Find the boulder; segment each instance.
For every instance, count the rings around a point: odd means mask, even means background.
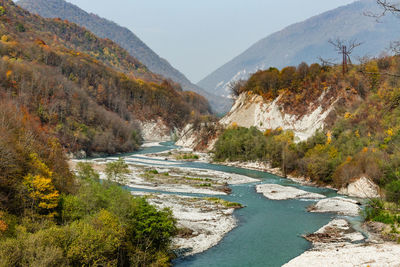
[[[325,198],[325,196],[320,194],[309,192],[295,188],[296,187],[287,186],[283,186],[276,184],[260,184],[262,185],[257,185],[256,188],[257,193],[261,193],[267,198],[272,200],[276,200],[299,199],[318,199]]]
[[[352,197],[365,198],[379,198],[380,196],[379,191],[379,187],[373,182],[369,179],[365,177],[362,177],[351,183],[346,187],[340,189],[338,193],[340,194],[347,195]]]
[[[360,205],[360,203],[354,200],[341,197],[334,197],[332,198],[322,199],[314,205],[310,207],[309,211],[312,212],[318,212],[325,213],[323,212],[329,213],[327,212],[337,213],[342,215],[353,216],[357,216],[361,210]]]

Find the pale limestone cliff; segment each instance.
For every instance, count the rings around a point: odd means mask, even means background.
[[[285,113],[280,103],[280,96],[273,101],[266,102],[260,95],[250,95],[246,93],[242,93],[236,101],[230,112],[223,118],[219,121],[222,125],[229,126],[234,123],[239,126],[246,127],[254,126],[263,131],[270,129],[282,128],[284,130],[292,130],[297,138],[297,141],[302,141],[307,139],[313,135],[318,130],[324,128],[325,120],[333,109],[336,101],[327,101],[324,99],[326,94],[322,93],[317,102],[310,105],[306,114],[298,115]],[[323,102],[328,102],[332,103],[328,107],[324,106]]]

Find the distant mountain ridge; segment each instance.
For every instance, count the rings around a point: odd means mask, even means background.
[[[291,65],[297,65],[302,62],[313,63],[318,61],[318,57],[328,58],[340,58],[328,41],[330,39],[340,38],[347,40],[356,39],[364,44],[355,50],[352,56],[354,60],[358,56],[376,56],[390,46],[390,42],[400,38],[400,19],[388,14],[378,23],[375,18],[366,16],[365,12],[379,13],[380,10],[375,0],[361,0],[318,15],[299,23],[294,24],[259,41],[244,52],[209,75],[197,84],[212,93],[224,96],[229,94],[228,84],[232,81],[248,78],[250,74],[260,69],[266,69],[270,67],[282,68]]]
[[[164,59],[159,56],[133,33],[128,29],[108,20],[91,13],[90,14],[76,6],[63,0],[21,0],[16,3],[23,8],[31,12],[46,18],[59,18],[68,20],[86,28],[91,31],[99,37],[110,39],[117,43],[127,50],[131,55],[148,67],[150,71],[154,72],[181,84],[184,91],[193,91],[206,97],[209,101],[214,111],[219,113],[227,111],[230,107],[230,101],[207,92],[198,86],[193,84],[181,73],[173,67]]]

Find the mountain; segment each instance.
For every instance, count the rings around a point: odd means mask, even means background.
[[[23,111],[25,117],[38,123],[42,130],[59,141],[66,151],[74,153],[83,151],[88,154],[127,152],[134,150],[140,145],[141,137],[148,123],[153,124],[157,121],[158,129],[162,128],[170,134],[171,130],[181,128],[192,119],[209,114],[209,105],[205,98],[192,92],[182,92],[179,85],[151,72],[141,63],[130,55],[127,51],[108,39],[102,39],[76,24],[58,19],[45,19],[22,9],[9,0],[0,0],[0,100]],[[7,105],[1,104],[0,111]]]
[[[180,84],[185,91],[193,91],[202,95],[208,99],[212,107],[216,112],[221,113],[228,111],[230,107],[230,101],[212,94],[191,83],[184,75],[174,68],[164,59],[159,56],[153,51],[133,33],[128,29],[120,26],[113,22],[100,17],[94,14],[90,14],[76,6],[63,0],[21,0],[16,3],[23,8],[31,12],[46,18],[59,18],[73,22],[88,29],[98,36],[103,38],[107,38],[117,43],[124,48],[134,57],[144,64],[153,72],[159,74]]]
[[[282,68],[286,66],[297,65],[302,62],[311,63],[318,62],[318,57],[329,59],[339,59],[339,55],[327,40],[339,38],[346,40],[356,40],[363,43],[360,47],[356,48],[352,56],[353,60],[360,56],[376,56],[390,46],[390,42],[400,38],[400,19],[388,14],[377,22],[375,18],[364,15],[368,13],[380,13],[381,11],[374,0],[363,0],[352,3],[292,25],[257,42],[244,52],[209,75],[197,84],[215,94],[226,96],[230,93],[227,86],[231,81],[248,78],[250,74],[260,69],[266,69],[270,67]]]

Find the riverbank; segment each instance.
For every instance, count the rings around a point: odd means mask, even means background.
[[[131,173],[127,177],[127,185],[134,188],[177,193],[206,194],[204,195],[226,195],[230,193],[229,185],[233,185],[251,183],[260,181],[258,179],[254,179],[243,175],[227,173],[219,171],[180,167],[180,162],[176,160],[166,161],[160,158],[142,155],[134,157],[130,157],[125,160]],[[107,179],[104,171],[107,163],[117,160],[117,157],[102,158],[94,159],[85,161],[93,164],[94,169],[100,173],[100,179]],[[75,169],[76,164],[82,160],[71,160],[69,162],[71,169]]]
[[[223,162],[218,162],[218,164],[233,167],[243,168],[253,170],[261,171],[270,173],[283,178],[285,177],[284,176],[280,168],[275,168],[271,167],[269,163],[259,161],[247,162],[242,162],[238,161],[232,162],[225,161]],[[322,186],[314,182],[307,178],[303,177],[294,176],[289,174],[285,178],[286,178],[295,182],[301,185],[307,186],[318,187],[328,188],[336,191],[339,190],[331,186],[327,185]]]
[[[313,248],[309,250],[285,264],[284,267],[315,266],[400,266],[400,245],[395,243],[387,242],[383,242],[382,239],[371,233],[368,234],[368,239],[360,233],[351,228],[348,222],[342,219],[335,219],[314,233],[304,237],[313,244]]]
[[[125,158],[132,172],[129,185],[133,187],[161,191],[205,194],[211,196],[215,194],[225,195],[230,193],[217,187],[222,185],[229,189],[229,184],[242,184],[260,181],[246,176],[248,172],[241,170],[232,170],[245,175],[234,174],[226,172],[229,168],[212,165],[212,170],[207,168],[205,163],[210,162],[210,156],[194,153],[189,150],[183,151],[179,149],[175,152],[167,152],[130,155]],[[149,202],[160,208],[170,207],[181,229],[178,237],[174,240],[175,250],[178,256],[186,256],[200,253],[219,243],[225,235],[237,225],[232,207],[220,207],[210,199],[194,200],[197,198],[159,194],[150,194],[155,196],[148,196]],[[249,218],[266,210],[279,210],[281,205],[262,200],[258,197],[248,203],[242,197],[254,192],[254,185],[236,187],[232,187],[235,193],[227,198],[233,201],[243,203],[248,209],[239,210],[236,214],[244,212],[246,216],[241,218]],[[279,223],[271,223],[270,227],[276,227],[275,232],[279,232],[281,237],[288,233],[284,240],[291,240],[300,246],[299,242],[290,239],[303,233],[310,222],[310,217],[304,215],[303,219],[305,223],[299,230],[282,232],[277,228],[282,227]],[[104,172],[105,163],[118,159],[117,157],[92,159],[91,161],[99,172]],[[300,206],[290,214],[295,214],[285,221],[296,221],[306,210],[307,206],[303,206],[303,200],[293,203]],[[269,216],[259,220],[263,224],[250,226],[259,231],[270,218]],[[251,230],[241,226],[238,230],[231,233],[235,236],[242,231],[240,229],[246,229],[246,234],[239,239],[242,240]],[[257,212],[253,211],[253,203],[265,207]],[[250,163],[245,166],[234,166],[246,169],[256,169]],[[301,249],[298,254],[293,254],[278,266],[305,251]],[[262,175],[261,173],[254,177],[270,178],[268,174]],[[329,220],[331,210],[327,213],[328,219],[317,226],[319,227]],[[264,258],[261,253],[258,258],[262,263]],[[283,212],[277,217],[286,216],[287,212]],[[265,238],[261,240],[279,240],[272,238]],[[222,242],[224,249],[230,245]],[[157,144],[148,144],[149,148]],[[283,179],[276,179],[277,184]],[[262,172],[270,172],[265,168]],[[191,168],[198,165],[199,169]],[[315,192],[325,192],[322,189]],[[259,232],[253,238],[259,237]],[[314,215],[318,218],[323,215]],[[143,153],[148,151],[145,147]],[[137,193],[144,195],[150,193]],[[238,188],[241,193],[237,194]],[[214,171],[216,167],[219,171]],[[101,178],[105,178],[104,173]],[[251,224],[255,222],[251,219]],[[200,255],[209,253],[208,251]],[[194,158],[197,154],[198,159]],[[252,212],[248,214],[248,210]],[[262,234],[266,236],[270,234]]]
[[[160,209],[169,208],[172,212],[177,221],[177,225],[179,229],[178,235],[173,240],[173,250],[178,257],[187,256],[200,253],[218,244],[225,235],[230,231],[235,228],[237,224],[232,212],[237,208],[241,208],[240,204],[228,202],[217,198],[201,198],[176,195],[171,195],[140,192],[132,192],[133,195],[145,197],[149,203]]]
[[[193,161],[202,162],[227,166],[259,171],[266,172],[273,174],[280,177],[284,176],[280,169],[281,168],[272,168],[268,163],[259,161],[247,162],[241,162],[237,161],[233,162],[226,161],[222,162],[214,162],[211,153],[196,152],[189,148],[178,148],[167,152],[153,153],[146,155],[155,159],[165,159],[170,160]],[[317,187],[321,187],[321,186],[307,178],[303,177],[298,177],[288,174],[286,178],[291,180],[301,185]],[[322,186],[325,188],[336,190],[338,190],[330,186]]]
[[[379,186],[366,177],[361,177],[357,179],[352,179],[352,181],[345,187],[338,189],[330,185],[325,184],[323,185],[317,183],[308,178],[289,174],[284,177],[301,185],[308,186],[331,189],[337,191],[339,194],[362,199],[379,198],[381,194]],[[218,164],[228,166],[260,171],[267,172],[283,178],[284,176],[280,168],[273,168],[267,163],[258,161],[250,162],[230,162],[227,161],[223,162],[218,162]]]
[[[365,264],[372,266],[392,266],[400,263],[389,259],[397,256],[400,245],[394,243],[383,241],[378,232],[373,235],[378,239],[371,239],[366,240],[362,233],[352,229],[347,221],[336,219],[322,228],[314,234],[306,236],[306,239],[313,243],[313,248],[305,253],[289,262],[286,266],[359,266]],[[308,212],[334,213],[338,216],[359,216],[361,210],[359,202],[350,198],[342,197],[334,197],[320,200],[309,207]],[[257,192],[272,200],[303,199],[313,199],[324,198],[324,196],[312,193],[288,186],[265,184],[255,186]],[[340,193],[354,197],[366,197],[379,196],[377,187],[363,176],[361,179],[353,181],[346,190],[341,189]],[[218,164],[227,166],[266,172],[283,177],[279,168],[271,168],[268,164],[261,162],[223,162]],[[289,176],[287,178],[304,186],[322,187],[305,178]],[[171,157],[176,157],[181,153],[186,153],[192,155],[197,155],[189,150],[183,151],[177,150]],[[197,156],[203,160],[213,163],[210,156],[205,157],[200,154]],[[341,253],[345,254],[345,257],[339,261]],[[369,237],[373,234],[364,229]],[[326,237],[323,241],[317,239]],[[376,240],[380,240],[378,244]],[[336,190],[335,188],[327,187]]]

